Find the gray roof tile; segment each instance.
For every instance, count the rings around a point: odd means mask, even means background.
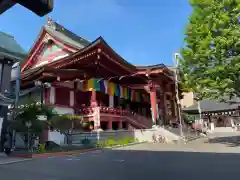
[[[81,49],[85,47],[90,44],[90,42],[83,38],[73,33],[61,25],[51,20],[44,26],[44,27],[47,32],[54,37],[55,37],[64,42],[78,49]]]
[[[0,56],[8,57],[13,58],[17,60],[22,60],[26,57],[26,53],[23,49],[16,41],[13,36],[10,35],[3,32],[0,32]]]
[[[216,100],[202,100],[201,102],[200,100],[200,105],[202,113],[203,112],[214,112],[228,110],[232,110],[237,109],[240,104],[240,102],[236,102],[232,103],[231,101],[225,102],[220,102]],[[185,108],[183,108],[183,111],[189,113],[193,113],[193,114],[198,112],[198,105],[197,103],[189,107]]]

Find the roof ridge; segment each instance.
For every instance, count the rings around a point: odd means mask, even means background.
[[[90,41],[86,39],[81,36],[78,35],[74,33],[70,30],[66,28],[62,25],[60,24],[48,17],[47,21],[48,22],[44,25],[54,30],[66,35],[67,36],[73,40],[77,40],[87,44],[91,43],[90,42]]]

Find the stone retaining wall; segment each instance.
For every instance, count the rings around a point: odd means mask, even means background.
[[[153,137],[157,132],[157,134],[165,137],[168,142],[176,141],[180,139],[180,137],[160,127],[160,128],[149,129],[145,129],[139,130],[141,129],[129,130],[120,130],[112,131],[92,132],[76,132],[69,136],[69,140],[73,143],[71,144],[81,144],[82,140],[84,139],[88,139],[92,142],[90,143],[96,143],[99,139],[100,141],[108,139],[110,137],[114,138],[116,140],[123,139],[121,138],[127,137],[136,139],[140,142],[153,142]]]

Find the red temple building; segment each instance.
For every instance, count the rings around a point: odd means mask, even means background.
[[[21,71],[21,90],[31,92],[30,94],[39,97],[38,91],[32,93],[31,91],[36,85],[36,81],[43,83],[50,83],[51,87],[42,87],[44,91],[43,102],[54,107],[57,112],[61,114],[74,114],[84,116],[84,118],[92,122],[94,129],[100,128],[104,130],[113,129],[113,130],[134,128],[138,129],[151,128],[159,118],[163,124],[168,124],[170,120],[177,120],[178,114],[175,93],[175,87],[173,72],[163,64],[147,66],[136,66],[126,61],[111,48],[101,36],[94,41],[90,42],[76,35],[57,23],[49,19],[46,25],[43,26],[39,34],[28,55],[27,60],[23,63]]]

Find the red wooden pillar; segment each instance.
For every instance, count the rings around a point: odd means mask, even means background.
[[[112,120],[108,120],[108,130],[112,130]]]
[[[149,90],[150,95],[150,99],[151,107],[152,118],[153,124],[156,124],[157,116],[157,99],[156,92],[156,88],[154,84],[151,84],[150,86],[149,84],[149,88],[150,92]]]

